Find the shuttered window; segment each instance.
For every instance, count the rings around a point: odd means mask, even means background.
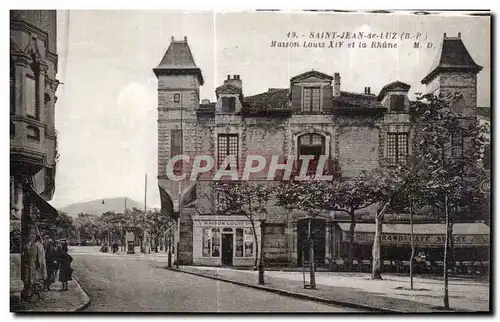
[[[408,151],[408,133],[388,133],[387,140],[387,156],[389,163],[394,165],[404,163],[406,163],[407,159]]]
[[[320,112],[320,105],[321,101],[320,94],[320,88],[318,87],[306,87],[303,91],[303,112],[318,113]]]
[[[218,134],[218,168],[220,168],[227,156],[231,156],[231,162],[226,170],[233,170],[237,169],[238,165],[238,134]]]

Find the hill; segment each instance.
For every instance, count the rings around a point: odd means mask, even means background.
[[[116,198],[98,199],[85,202],[76,203],[57,209],[61,212],[65,212],[72,217],[77,217],[79,213],[84,213],[96,215],[99,215],[105,212],[111,211],[116,212],[124,212],[125,206],[125,198],[126,200],[126,205],[127,209],[131,209],[134,207],[143,210],[145,205],[129,198],[122,197],[120,198]]]

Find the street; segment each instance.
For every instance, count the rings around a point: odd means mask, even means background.
[[[134,255],[99,253],[97,247],[71,247],[70,252],[74,259],[72,264],[75,276],[91,298],[91,302],[85,312],[235,312],[360,312],[353,309],[301,300],[210,279],[172,271],[165,269],[166,263],[151,260],[142,255]]]

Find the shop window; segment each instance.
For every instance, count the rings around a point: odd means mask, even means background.
[[[218,228],[212,228],[212,257],[219,257],[220,255],[220,229]]]
[[[320,88],[318,87],[307,87],[303,89],[303,112],[310,113],[319,113],[321,109],[320,108],[321,99],[320,98]]]
[[[211,229],[207,228],[204,228],[203,231],[203,249],[202,253],[203,257],[210,257],[211,255],[211,232],[212,232]]]
[[[222,165],[227,156],[231,156],[230,164],[228,166],[226,170],[237,170],[238,166],[238,134],[219,134],[218,137],[217,148],[218,146],[218,168]]]
[[[404,163],[406,162],[408,153],[408,133],[387,133],[387,157],[390,164],[393,165]]]
[[[252,228],[245,228],[244,231],[244,257],[253,257],[254,241],[253,237]]]
[[[242,228],[238,228],[237,227],[236,232],[235,245],[236,243],[235,252],[235,257],[243,257],[243,252],[244,236],[244,232]]]

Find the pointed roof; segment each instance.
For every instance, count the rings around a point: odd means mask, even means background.
[[[242,92],[242,89],[237,87],[237,86],[230,84],[224,84],[216,88],[216,94],[218,94],[226,90],[227,92],[231,93],[238,94]]]
[[[436,59],[428,75],[422,79],[421,84],[427,84],[441,71],[465,71],[472,72],[477,74],[483,67],[475,63],[461,39],[461,35],[459,32],[457,37],[447,37],[445,32],[443,42],[440,49],[441,54]]]
[[[187,41],[187,37],[184,37],[184,40],[176,41],[172,36],[171,42],[159,65],[155,68],[153,70],[157,76],[160,75],[176,74],[180,73],[189,74],[194,74],[198,76],[201,86],[204,83],[202,74],[200,69],[197,67]]]
[[[309,77],[313,76],[321,79],[325,79],[330,81],[333,80],[333,77],[324,73],[318,71],[312,70],[310,71],[308,71],[295,76],[290,79],[291,84],[292,83],[299,80]]]

